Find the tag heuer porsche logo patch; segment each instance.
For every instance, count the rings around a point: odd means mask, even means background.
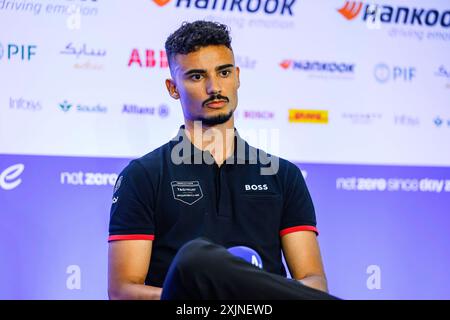
[[[180,201],[189,205],[192,205],[203,197],[202,189],[198,181],[172,181],[171,183],[174,199]]]

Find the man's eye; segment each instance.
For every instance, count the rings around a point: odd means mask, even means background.
[[[194,74],[189,77],[193,80],[196,80],[197,81],[202,79],[202,75],[198,74]]]
[[[229,75],[231,72],[230,70],[224,70],[220,72],[221,76],[225,77]]]

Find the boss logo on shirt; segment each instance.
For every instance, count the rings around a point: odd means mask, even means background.
[[[259,191],[268,190],[268,185],[266,184],[251,184],[246,184],[245,187],[245,191]]]
[[[202,189],[198,181],[172,181],[171,183],[174,199],[182,202],[189,205],[192,205],[203,197]]]

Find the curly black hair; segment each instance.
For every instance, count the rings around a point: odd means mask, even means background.
[[[165,44],[165,48],[169,63],[169,64],[176,54],[186,54],[197,51],[202,47],[205,47],[211,45],[223,45],[232,50],[231,43],[231,39],[228,26],[217,22],[199,20],[192,22],[183,22],[180,28],[178,29],[168,37]]]

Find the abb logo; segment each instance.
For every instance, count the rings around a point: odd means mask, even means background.
[[[164,50],[159,50],[159,52],[152,49],[145,49],[141,51],[138,49],[133,49],[130,56],[128,63],[128,68],[136,64],[140,67],[151,68],[157,68],[155,67],[163,68],[168,68],[168,61],[166,53]]]
[[[348,1],[346,1],[343,7],[338,10],[338,12],[348,20],[351,20],[355,18],[360,12],[362,8],[363,4],[362,2]]]

